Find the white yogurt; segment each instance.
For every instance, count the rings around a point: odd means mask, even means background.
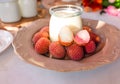
[[[67,6],[63,6],[67,8],[64,8],[66,9],[62,8],[62,11],[59,7],[60,10],[58,10],[56,11],[56,9],[55,8],[52,10],[55,10],[55,11],[53,11],[52,11],[52,15],[51,16],[49,26],[50,26],[49,30],[50,28],[49,32],[50,30],[50,37],[51,41],[58,41],[58,36],[59,32],[61,29],[62,28],[65,26],[69,26],[73,32],[74,33],[75,33],[81,29],[82,29],[82,23],[80,13],[81,15],[81,10],[80,12],[81,8],[80,10],[76,9],[74,8],[78,6],[76,6],[74,7],[71,5],[69,6],[68,4]],[[73,8],[71,8],[71,6],[73,7]],[[67,7],[70,6],[69,7],[69,8]],[[51,13],[51,10],[50,11]]]

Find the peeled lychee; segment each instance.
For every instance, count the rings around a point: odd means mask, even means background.
[[[36,42],[35,47],[35,51],[40,54],[44,54],[48,52],[49,50],[50,40],[47,38],[43,37],[41,38]]]
[[[52,42],[49,47],[49,51],[53,58],[59,58],[57,59],[64,58],[65,54],[66,54],[65,51],[64,47],[58,42],[56,41],[57,42]]]
[[[61,29],[59,33],[59,41],[62,45],[67,46],[71,45],[73,43],[73,39],[74,39],[73,33],[68,26],[66,26],[62,28]]]
[[[89,42],[90,38],[89,32],[86,30],[80,30],[75,36],[74,41],[79,45],[84,45]]]
[[[92,40],[96,42],[100,42],[100,37],[92,31],[92,29],[88,26],[83,26],[83,30],[87,30],[89,33],[91,41]]]
[[[83,48],[80,46],[76,44],[73,44],[71,45],[66,48],[67,50],[67,55],[71,58],[69,59],[76,60],[81,60],[83,58],[84,54]]]

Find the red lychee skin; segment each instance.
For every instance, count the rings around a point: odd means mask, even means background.
[[[34,44],[38,41],[41,36],[41,34],[42,33],[38,32],[36,33],[35,33],[32,39],[33,44]]]
[[[49,26],[45,26],[39,31],[44,32],[49,32]]]
[[[85,45],[85,49],[86,53],[90,54],[88,53],[94,53],[96,49],[96,45],[94,41],[92,39],[90,42]]]
[[[40,38],[42,37],[49,38],[49,33],[47,32],[42,32],[40,30],[40,34],[41,32]]]
[[[96,34],[93,32],[89,32],[90,36],[90,39],[97,43],[101,42],[100,41],[100,37]]]
[[[77,61],[82,59],[84,56],[84,52],[82,47],[76,44],[72,44],[72,45],[67,47],[66,50],[67,48],[67,55],[71,58],[69,59],[76,60]]]
[[[44,27],[41,29],[39,29],[41,30],[34,34],[34,35],[32,39],[32,41],[34,44],[42,37],[50,38],[49,37],[49,28],[50,27],[46,26]]]
[[[35,47],[35,51],[40,54],[44,54],[48,52],[49,50],[50,40],[47,38],[43,37],[41,38],[36,42]]]
[[[56,41],[57,42],[52,42],[49,47],[49,51],[53,58],[58,58],[59,59],[64,58],[66,54],[65,49],[60,43]]]

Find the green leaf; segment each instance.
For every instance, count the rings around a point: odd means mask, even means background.
[[[120,8],[120,2],[116,2],[113,4],[116,8]]]
[[[115,2],[119,2],[120,4],[120,0],[116,0]]]
[[[102,4],[104,8],[105,8],[110,5],[112,4],[107,1],[109,0],[103,0]]]

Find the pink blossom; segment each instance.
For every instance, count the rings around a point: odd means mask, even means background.
[[[119,12],[118,12],[117,8],[116,8],[113,6],[108,6],[106,10],[105,8],[105,12],[111,15],[116,16],[117,16]]]
[[[118,17],[120,17],[120,9],[118,9]]]

